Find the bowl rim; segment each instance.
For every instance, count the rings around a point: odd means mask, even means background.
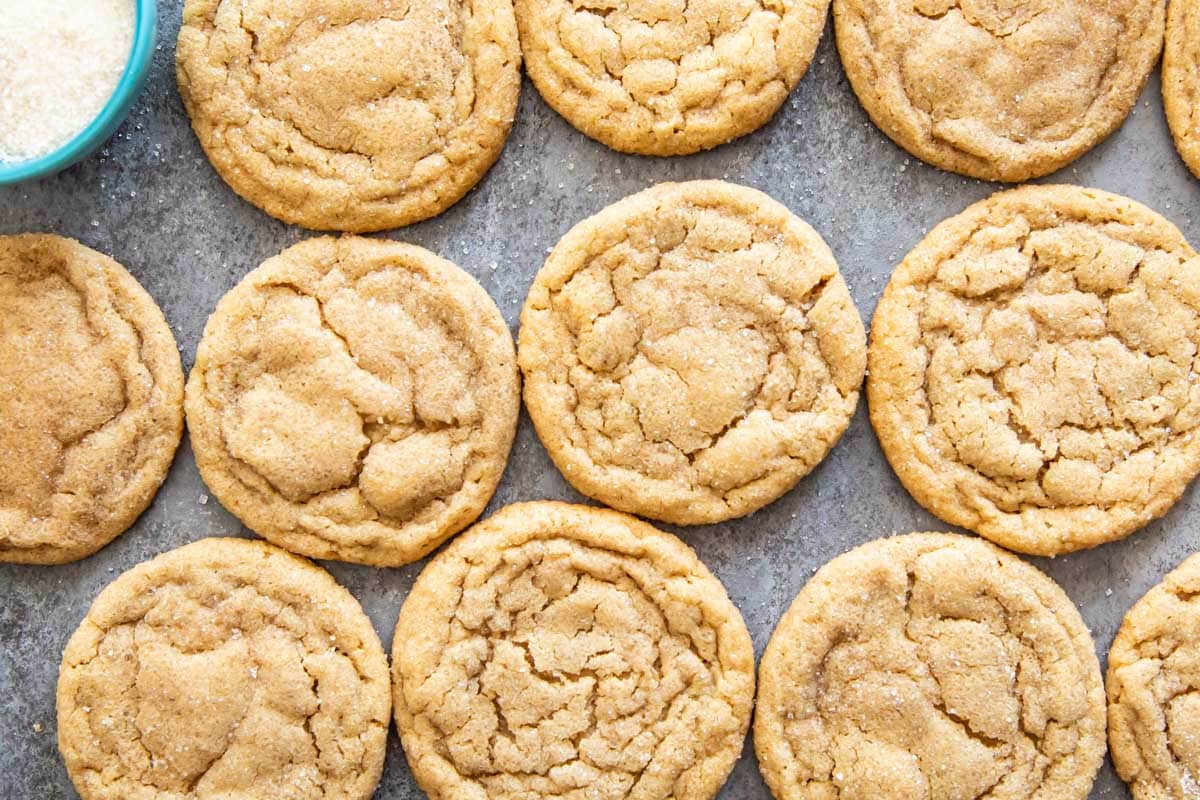
[[[157,23],[157,0],[135,0],[136,10],[133,41],[125,68],[113,92],[98,114],[86,127],[67,142],[50,153],[27,160],[14,162],[0,162],[0,185],[14,184],[60,172],[91,154],[110,138],[128,114],[145,81],[154,54]]]

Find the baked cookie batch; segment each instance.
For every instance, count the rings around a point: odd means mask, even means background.
[[[392,716],[415,779],[433,799],[709,800],[726,782],[752,721],[761,772],[776,798],[1086,798],[1107,747],[1138,800],[1197,797],[1200,784],[1200,555],[1189,559],[1131,609],[1110,651],[1106,683],[1081,615],[1056,583],[1008,551],[1053,556],[1123,538],[1171,508],[1200,469],[1200,259],[1175,226],[1145,206],[1098,190],[1051,184],[1003,191],[935,227],[896,269],[875,311],[870,342],[830,248],[812,228],[764,193],[718,180],[652,186],[577,224],[549,254],[522,309],[517,345],[488,293],[461,268],[415,245],[357,236],[303,240],[251,272],[223,298],[206,325],[186,387],[173,335],[155,302],[119,264],[75,242],[50,235],[0,236],[0,448],[17,456],[0,475],[0,561],[53,565],[89,556],[132,524],[164,479],[186,423],[201,476],[223,506],[270,543],[211,538],[161,555],[125,573],[100,594],[64,652],[58,688],[59,749],[84,800],[243,797],[368,799],[379,781]],[[807,70],[830,2],[547,0],[369,2],[187,0],[177,50],[179,90],[206,154],[235,192],[289,223],[348,233],[387,230],[438,214],[461,198],[498,158],[516,111],[521,59],[544,99],[583,133],[624,152],[671,156],[710,148],[763,126]],[[1107,137],[1128,114],[1163,48],[1164,105],[1181,155],[1200,176],[1200,3],[1150,0],[832,0],[838,47],[853,89],[878,127],[923,161],[983,180],[1021,181],[1058,170]],[[856,410],[865,377],[872,424],[891,466],[916,500],[945,521],[981,534],[918,533],[877,540],[836,558],[813,576],[777,626],[756,673],[750,633],[723,587],[681,540],[629,515],[689,526],[749,515],[788,492],[834,448]],[[500,482],[517,426],[523,402],[554,464],[579,492],[625,513],[550,501],[511,505],[476,523]],[[303,556],[391,567],[415,562],[455,537],[421,572],[398,617],[390,662],[357,600]]]

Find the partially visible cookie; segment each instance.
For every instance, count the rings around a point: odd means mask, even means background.
[[[525,402],[539,435],[559,469],[578,490],[615,508],[678,524],[710,523],[751,513],[786,493],[828,453],[847,427],[856,407],[865,364],[865,332],[833,255],[818,234],[780,204],[758,191],[715,180],[659,185],[620,201],[573,228],[556,246],[535,279],[521,315],[518,358],[526,379]]]
[[[1166,115],[1179,153],[1194,174],[1200,178],[1200,0],[1171,0],[1168,13],[1163,61],[1162,92]]]
[[[1119,539],[1166,512],[1200,470],[1200,260],[1172,223],[1137,202],[1101,191],[1067,186],[1031,186],[994,195],[937,226],[898,266],[875,312],[869,356],[868,395],[872,422],[890,463],[915,499],[942,519],[973,530],[1012,550],[1042,555],[1064,553]]]
[[[132,275],[113,260],[74,241],[55,235],[0,236],[0,561],[56,565],[89,556],[127,529],[149,504],[165,478],[182,435],[183,375],[176,343],[160,309]]]
[[[833,7],[838,48],[852,87],[874,123],[906,151],[935,166],[979,179],[1018,182],[1054,172],[1084,154],[1118,128],[1132,109],[1162,49],[1166,0],[834,0]]]
[[[581,132],[617,150],[648,155],[680,155],[711,148],[758,129],[770,119],[807,70],[825,23],[830,0],[791,0],[782,4],[759,0],[691,0],[687,2],[592,0],[576,3],[565,0],[516,0],[516,14],[527,71],[544,99]]]
[[[820,569],[801,591],[771,637],[760,665],[754,739],[761,771],[777,800],[811,800],[815,798],[878,798],[944,800],[987,797],[999,800],[1085,800],[1104,757],[1105,705],[1099,667],[1089,633],[1072,602],[1052,580],[1010,554],[971,536],[925,533],[873,541],[839,557]]]
[[[396,723],[410,767],[420,787],[432,798],[515,800],[582,798],[593,800],[707,800],[717,794],[741,752],[752,709],[755,658],[747,629],[721,584],[680,540],[621,513],[542,501],[508,506],[462,535],[427,565],[402,607],[392,648]]]
[[[289,798],[293,800],[366,800],[372,796],[383,769],[390,701],[387,662],[378,637],[356,600],[323,569],[265,543],[233,539],[206,539],[162,555],[123,574],[99,595],[65,649],[57,690],[59,748],[82,800],[200,800],[204,798]]]
[[[281,220],[314,229],[362,232],[395,228],[439,214],[470,190],[498,158],[514,119],[520,83],[520,53],[511,0],[376,2],[329,2],[325,0],[186,0],[176,54],[179,90],[201,144],[219,174],[240,196]]]
[[[287,549],[312,557],[395,567],[418,559],[477,518],[491,498],[505,467],[519,412],[519,381],[511,335],[496,305],[470,274],[421,248],[392,241],[350,237],[314,239],[295,245],[252,272],[223,298],[206,326],[187,388],[187,418],[200,475],[220,502],[257,533]]]
[[[1110,743],[1113,762],[1120,776],[1128,783],[1135,800],[1190,800],[1200,795],[1200,603],[1200,555],[1192,555],[1137,602],[1127,614],[1109,652],[1107,680]]]

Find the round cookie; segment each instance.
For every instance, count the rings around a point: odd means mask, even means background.
[[[484,0],[466,5],[443,0],[386,3],[359,1],[332,3],[322,0],[186,0],[176,53],[178,86],[198,139],[218,172],[236,193],[280,220],[314,229],[362,232],[394,228],[440,214],[467,193],[498,158],[515,116],[520,82],[520,53],[511,0]]]
[[[417,783],[430,797],[487,800],[586,798],[590,800],[707,800],[719,792],[742,749],[753,705],[754,659],[748,631],[721,584],[680,540],[621,513],[553,502],[510,505],[458,538],[426,566],[401,609],[393,646],[394,706],[401,741]]]
[[[126,572],[100,594],[66,647],[59,675],[57,697],[59,746],[81,800],[188,800],[217,797],[285,797],[297,800],[368,800],[382,774],[390,704],[387,662],[377,635],[356,600],[324,570],[268,544],[235,539],[206,539],[164,554]]]
[[[187,421],[200,474],[219,501],[253,530],[282,547],[312,557],[395,567],[418,559],[474,520],[488,503],[503,473],[519,414],[519,381],[511,335],[498,309],[481,286],[458,267],[419,247],[385,240],[325,237],[298,243],[256,269],[224,297],[207,323],[187,388]]]
[[[684,2],[593,0],[576,4],[565,0],[515,0],[517,20],[527,71],[544,99],[581,132],[619,151],[660,156],[682,155],[711,148],[758,129],[770,119],[808,69],[824,25],[830,0],[793,0],[778,4],[757,0],[691,0]]]
[[[1200,794],[1200,691],[1200,555],[1193,555],[1138,601],[1127,614],[1109,652],[1107,673],[1109,736],[1113,761],[1120,776],[1128,783],[1135,800],[1187,800]]]
[[[717,181],[659,185],[627,198],[579,224],[558,243],[534,281],[521,316],[519,361],[526,378],[525,402],[537,432],[559,469],[577,490],[618,509],[677,524],[709,523],[749,514],[785,494],[825,456],[845,430],[856,407],[865,364],[865,331],[830,249],[809,226],[761,192]]]
[[[869,357],[868,395],[871,419],[889,461],[914,499],[943,519],[974,531],[1010,549],[1041,555],[1065,553],[1121,538],[1166,512],[1200,469],[1200,363],[1200,261],[1178,230],[1161,216],[1131,200],[1096,190],[1065,186],[1032,186],[996,194],[937,226],[899,265],[875,311]]]
[[[855,93],[876,126],[912,155],[938,167],[983,180],[1019,182],[1054,172],[1082,155],[1117,129],[1132,109],[1162,49],[1166,0],[833,0],[836,38],[842,61]]]
[[[1099,667],[1088,631],[1071,601],[1052,580],[1017,558],[977,538],[926,532],[873,541],[837,558],[819,570],[799,594],[773,634],[761,660],[754,738],[760,769],[777,800],[844,797],[944,800],[979,797],[1001,800],[1085,800],[1104,755],[1105,706]]]
[[[0,236],[0,409],[0,562],[59,565],[93,554],[129,527],[149,504],[166,476],[182,434],[183,375],[175,340],[160,309],[132,275],[115,261],[72,240],[50,235]]]
[[[1200,0],[1173,0],[1169,5],[1163,59],[1162,89],[1165,111],[1178,151],[1192,172],[1200,179]]]

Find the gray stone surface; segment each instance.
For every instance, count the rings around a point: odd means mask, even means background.
[[[708,153],[665,161],[617,154],[579,134],[547,107],[526,80],[515,129],[498,164],[470,195],[439,218],[387,235],[415,242],[457,262],[481,280],[515,331],[525,292],[549,247],[575,222],[634,191],[664,180],[722,178],[764,189],[813,225],[833,248],[863,316],[868,319],[893,267],[930,227],[997,188],[934,169],[907,156],[869,123],[846,82],[828,28],[811,69],[777,117],[761,131]],[[0,190],[0,233],[47,231],[75,237],[126,264],[163,307],[189,369],[206,318],[220,297],[253,267],[309,233],[273,220],[234,195],[212,171],[189,127],[174,82],[173,51],[182,0],[162,0],[159,47],[152,75],[131,116],[105,150],[58,177]],[[54,695],[60,651],[97,593],[121,572],[153,555],[210,535],[250,535],[208,495],[185,441],[162,492],[135,526],[96,556],[73,565],[44,568],[0,566],[0,793],[13,800],[75,797],[55,744]],[[678,531],[722,580],[745,617],[760,655],[779,616],[816,568],[854,545],[891,533],[947,528],[909,498],[886,463],[868,424],[864,404],[842,442],[818,469],[783,499],[747,519]],[[1200,494],[1193,488],[1166,517],[1124,541],[1038,564],[1060,582],[1080,607],[1103,657],[1127,607],[1177,563],[1200,546]],[[1156,74],[1121,132],[1049,180],[1095,186],[1127,195],[1158,209],[1200,244],[1200,183],[1191,178],[1173,151],[1163,116]],[[582,501],[562,480],[523,417],[510,465],[490,509],[518,500],[554,498]],[[325,566],[361,600],[387,647],[398,610],[421,565],[388,571],[331,562]],[[420,798],[393,732],[378,799],[401,800]],[[749,743],[721,798],[768,798]],[[1093,799],[1128,796],[1107,763],[1097,781]]]

